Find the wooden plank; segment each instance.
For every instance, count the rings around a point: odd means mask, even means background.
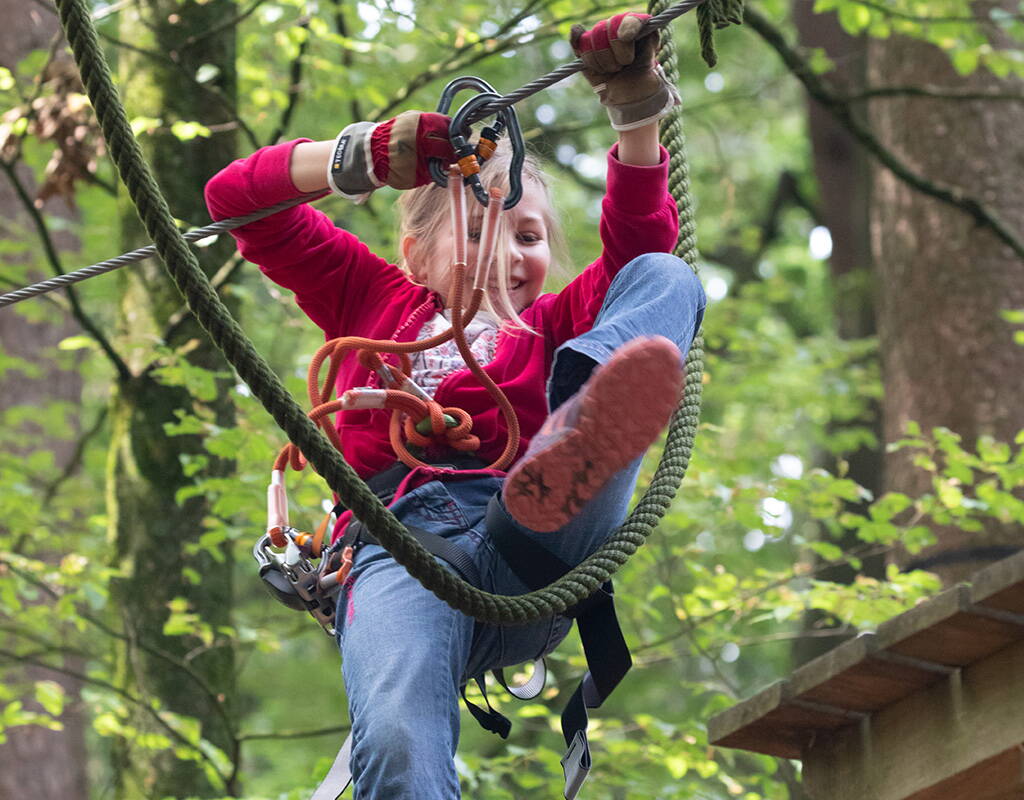
[[[989,607],[1024,615],[1024,551],[998,562],[974,575],[971,582],[971,597],[973,602]]]
[[[1024,795],[1024,753],[1021,746],[1015,746],[991,758],[982,761],[967,770],[912,795],[905,800],[1012,800],[1020,800]]]
[[[804,787],[814,800],[960,800],[960,794],[919,794],[944,783],[955,788],[957,776],[1024,744],[1024,642],[1018,642],[874,714],[863,725],[817,736],[803,753]],[[1000,783],[1006,764],[994,760],[992,773],[984,772],[992,786],[974,784],[974,793],[963,795],[963,800],[980,800],[990,793],[1017,791]]]
[[[949,672],[987,658],[1001,650],[1024,640],[1024,551],[978,573],[972,586],[958,585],[880,626],[876,634],[862,634],[796,670],[788,681],[783,681],[709,720],[709,742],[789,758],[799,758],[801,752],[819,733],[830,734],[856,723],[858,714],[878,712],[946,679]]]
[[[899,654],[926,661],[953,666],[966,666],[1024,638],[1024,626],[972,614],[973,603],[969,586],[959,585],[944,592],[927,602],[882,624],[877,630],[877,643],[880,648]]]
[[[798,758],[813,737],[821,730],[831,731],[851,723],[849,717],[814,708],[792,705],[787,681],[779,681],[749,699],[711,718],[708,725],[708,740],[712,745],[742,749],[787,758]]]
[[[876,635],[862,634],[797,669],[789,679],[791,693],[793,697],[856,711],[867,712],[879,710],[944,677],[943,671],[886,658],[886,653],[879,651]]]

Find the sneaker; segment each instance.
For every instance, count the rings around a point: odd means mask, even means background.
[[[503,487],[503,502],[514,519],[529,530],[552,532],[564,527],[603,487],[620,470],[646,451],[666,426],[679,400],[683,382],[680,352],[672,342],[660,336],[637,338],[620,347],[606,364],[598,366],[582,388],[552,413],[532,440],[526,454],[510,469]]]

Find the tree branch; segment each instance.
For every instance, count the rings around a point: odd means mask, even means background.
[[[246,261],[237,251],[218,270],[210,280],[212,289],[219,294],[221,288],[230,282],[241,267]],[[185,320],[191,317],[191,313],[187,306],[183,306],[169,318],[163,337],[163,342],[169,342]],[[153,365],[147,366],[147,370]]]
[[[48,483],[43,494],[43,506],[50,504],[65,481],[72,476],[81,464],[86,446],[91,439],[99,433],[105,423],[109,408],[104,406],[97,415],[96,419],[93,424],[77,441],[74,451],[57,478]]]
[[[286,131],[301,97],[300,88],[303,72],[303,58],[309,46],[310,38],[308,34],[299,45],[298,51],[289,68],[288,102],[282,113],[277,126],[273,132],[268,138],[267,144],[276,144]],[[299,25],[309,31],[309,18],[305,16]]]
[[[443,61],[433,65],[414,77],[382,107],[371,113],[370,119],[374,121],[379,120],[388,115],[416,91],[443,76],[462,69],[492,56],[518,47],[521,43],[517,36],[502,40],[496,37],[501,33],[509,31],[528,15],[521,12],[503,26],[496,35],[480,42],[469,43],[455,49],[454,53]],[[557,35],[559,26],[569,21],[574,21],[611,10],[618,6],[608,6],[592,5],[589,9],[553,21],[531,32],[534,40],[539,41],[552,38]]]
[[[241,23],[255,12],[255,11],[268,0],[255,0],[249,7],[232,18],[216,25],[199,35],[193,35],[184,40],[181,48],[190,47]]]
[[[333,16],[336,30],[338,34],[346,39],[351,38],[343,9],[343,0],[332,0],[334,7],[334,12]],[[350,112],[352,121],[357,121],[362,119],[361,105],[357,93],[353,93],[350,103]],[[354,64],[354,58],[352,51],[347,48],[342,48],[341,58],[343,66],[349,68]]]
[[[352,727],[345,725],[308,730],[259,733],[241,734],[237,737],[239,742],[262,740],[294,739],[303,738],[310,738],[325,735],[330,735],[349,732]]]
[[[966,101],[972,100],[995,101],[1024,102],[1024,94],[1020,94],[978,90],[959,90],[928,85],[918,86],[891,86],[868,88],[856,93],[845,95],[841,98],[845,103],[861,102],[875,98],[917,96],[936,99]]]
[[[191,83],[212,96],[221,104],[231,119],[244,134],[254,149],[258,149],[261,145],[254,132],[240,116],[236,107],[224,94],[208,84],[199,82],[194,75],[175,59],[165,54],[139,47],[99,31],[99,36],[114,45],[136,53],[152,60],[167,67],[172,67]]]
[[[811,70],[806,60],[786,42],[780,30],[747,3],[743,21],[767,42],[778,53],[784,63],[804,86],[807,92],[827,110],[884,166],[907,185],[926,195],[959,209],[970,216],[981,226],[989,228],[998,238],[1010,246],[1019,257],[1024,258],[1024,243],[999,217],[995,212],[975,198],[968,195],[960,188],[947,186],[929,180],[911,170],[877,139],[871,130],[853,115],[841,96],[831,90],[822,79]]]
[[[940,22],[964,22],[991,23],[991,19],[984,16],[923,16],[897,10],[889,6],[867,0],[852,0],[857,4],[880,12],[889,17],[926,24]],[[1024,15],[1007,13],[1007,18],[1018,19],[1024,19]]]
[[[200,674],[193,669],[188,663],[155,646],[117,631],[88,613],[78,609],[79,616],[100,631],[113,639],[135,645],[140,649],[182,671],[204,692],[221,717],[226,729],[237,747],[238,738],[234,735],[235,723],[228,715],[219,696]],[[0,560],[0,564],[26,582],[34,586],[56,602],[63,596],[44,581],[4,560]]]
[[[31,218],[35,226],[47,259],[55,276],[65,273],[45,220],[17,175],[14,165],[0,159],[0,167],[7,176],[24,208]],[[111,362],[121,381],[127,381],[132,377],[130,369],[100,329],[84,311],[80,304],[77,294],[71,286],[66,286],[65,292],[70,304],[72,316],[86,332],[91,335]]]
[[[37,660],[32,654],[23,655],[4,649],[0,649],[0,659],[16,663],[23,663],[70,677],[82,683],[101,687],[116,694],[132,704],[145,710],[170,737],[199,756],[201,760],[207,763],[212,771],[226,786],[229,780],[220,771],[215,761],[163,719],[159,712],[144,701],[118,686],[85,673],[81,673],[71,669]]]

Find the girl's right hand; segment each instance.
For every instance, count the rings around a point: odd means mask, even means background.
[[[385,185],[398,189],[408,189],[428,183],[431,179],[428,166],[428,158],[441,158],[447,165],[455,160],[455,154],[449,140],[450,117],[439,113],[414,111],[407,111],[383,123],[359,122],[347,126],[336,140],[329,167],[329,184],[338,194],[355,199],[363,198],[375,189]]]
[[[679,101],[678,91],[667,79],[655,57],[659,46],[659,36],[657,31],[641,36],[641,32],[650,15],[627,11],[602,21],[589,30],[578,24],[571,27],[570,42],[575,54],[583,61],[583,73],[605,106],[614,129],[620,131],[640,128],[665,116]]]

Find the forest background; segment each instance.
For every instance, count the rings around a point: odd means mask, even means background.
[[[708,747],[707,718],[822,652],[1019,548],[1024,520],[1024,192],[1024,3],[951,0],[762,0],[748,3],[744,25],[719,31],[717,66],[702,63],[693,14],[673,23],[703,279],[708,290],[704,403],[696,450],[681,490],[659,529],[616,578],[618,605],[636,667],[591,725],[596,761],[586,798],[802,798],[798,763]],[[304,798],[322,774],[348,729],[335,645],[310,619],[276,604],[262,590],[249,552],[262,527],[267,470],[283,437],[194,323],[155,260],[0,311],[0,798]],[[348,122],[433,106],[448,79],[473,72],[506,92],[572,58],[565,41],[571,23],[595,21],[627,7],[560,0],[443,4],[397,0],[121,0],[92,7],[134,129],[182,226],[205,224],[202,185],[219,167],[262,145],[299,136],[330,139]],[[146,242],[97,133],[49,0],[0,0],[0,170],[2,290],[98,261]],[[496,701],[515,723],[508,743],[483,732],[466,715],[458,765],[467,798],[560,797],[562,744],[556,717],[584,668],[575,634],[554,653],[543,702]],[[529,143],[548,160],[575,270],[595,257],[604,153],[613,136],[587,84],[576,77],[518,105]],[[226,236],[197,248],[204,267],[250,336],[298,398],[319,335],[287,297],[238,257]],[[326,199],[319,206],[383,254],[395,253],[394,192],[381,189],[364,207]],[[315,525],[326,488],[310,471],[289,478],[294,518]]]

